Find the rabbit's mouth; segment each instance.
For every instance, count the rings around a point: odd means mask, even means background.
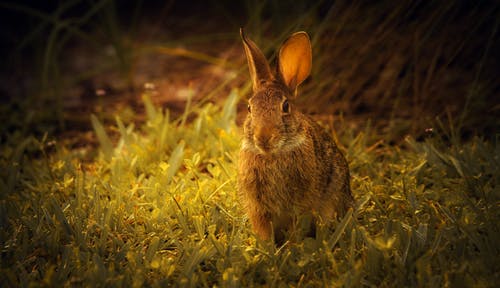
[[[280,138],[269,138],[261,137],[263,138],[253,137],[252,141],[243,141],[243,149],[248,150],[252,150],[256,153],[266,155],[287,152],[295,150],[301,147],[305,141],[306,137],[300,134],[292,138],[285,141],[284,139]]]
[[[259,138],[255,138],[254,141],[255,145],[260,152],[264,154],[267,154],[272,153],[276,146],[271,143],[272,142],[271,140],[273,139],[263,138],[265,139]]]
[[[265,155],[269,155],[273,153],[277,149],[268,144],[260,144],[255,141],[255,139],[250,139],[252,140],[243,140],[241,148],[241,150],[250,152],[256,154]]]

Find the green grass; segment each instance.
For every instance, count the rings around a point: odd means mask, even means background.
[[[331,227],[320,227],[316,239],[308,238],[280,247],[255,239],[236,196],[236,165],[240,134],[235,122],[235,107],[239,94],[235,89],[222,107],[209,104],[185,112],[197,114],[192,122],[169,118],[169,113],[152,105],[146,92],[144,98],[148,122],[137,128],[116,118],[116,124],[105,129],[96,117],[92,116],[92,123],[100,145],[99,153],[92,156],[92,151],[67,150],[63,144],[43,139],[27,138],[18,145],[3,145],[1,153],[0,236],[2,256],[0,278],[1,286],[149,286],[158,287],[170,285],[189,286],[341,286],[402,287],[406,286],[449,287],[465,286],[492,287],[499,281],[499,230],[499,148],[497,143],[489,143],[476,138],[467,143],[446,145],[438,138],[417,142],[410,138],[401,146],[386,146],[376,141],[380,137],[371,129],[355,134],[344,128],[336,133],[350,163],[356,210]],[[119,139],[113,143],[106,131],[118,131]]]
[[[246,24],[217,0],[213,13],[228,18],[223,31],[170,39],[162,30],[144,41],[138,38],[140,3],[126,25],[121,25],[115,1],[104,0],[89,4],[88,11],[75,18],[66,13],[86,1],[76,0],[63,3],[54,12],[42,12],[23,5],[7,2],[0,6],[38,21],[17,48],[34,58],[33,87],[1,106],[0,171],[0,286],[71,286],[99,287],[106,286],[212,286],[235,287],[257,286],[396,287],[495,287],[499,280],[500,152],[495,97],[495,38],[498,28],[498,7],[488,9],[487,4],[472,5],[471,13],[465,13],[461,2],[441,2],[424,5],[414,2],[402,3],[389,10],[391,0],[370,5],[356,1],[336,2],[320,1],[310,6],[306,0],[294,6],[251,0],[246,2]],[[248,94],[249,86],[239,79],[247,76],[242,49],[241,60],[204,52],[200,47],[222,40],[236,39],[241,25],[270,57],[281,41],[294,30],[309,31],[315,48],[313,74],[301,89],[300,108],[317,114],[336,130],[332,132],[349,161],[356,209],[330,227],[319,227],[316,238],[306,238],[278,247],[256,239],[237,199],[236,172],[241,128],[235,124],[237,103]],[[151,90],[143,93],[145,123],[137,124],[143,115],[113,116],[108,110],[92,109],[97,114],[85,116],[100,147],[77,145],[63,133],[75,128],[64,106],[67,91],[85,81],[111,74],[140,94],[133,70],[139,58],[150,53],[181,56],[227,68],[238,75],[207,91],[193,92],[182,115],[176,116],[152,104]],[[116,53],[110,60],[95,52],[94,66],[76,74],[65,68],[71,42],[90,53],[111,46]],[[182,27],[198,27],[202,16],[183,19]],[[120,86],[117,94],[106,103],[125,97],[127,89]],[[225,95],[226,89],[241,84],[242,88]],[[331,118],[341,110],[347,117]],[[431,126],[433,133],[422,133]]]

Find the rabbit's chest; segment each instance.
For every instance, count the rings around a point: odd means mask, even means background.
[[[308,200],[304,201],[313,191],[313,185],[314,179],[310,177],[311,173],[308,170],[308,165],[303,163],[289,162],[282,158],[278,160],[272,160],[261,157],[257,157],[253,166],[247,171],[250,176],[248,180],[251,182],[249,192],[254,200],[271,210],[295,209],[297,207],[307,206]]]

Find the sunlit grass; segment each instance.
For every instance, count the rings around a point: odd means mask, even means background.
[[[498,135],[475,136],[484,127],[497,127],[497,120],[491,121],[498,106],[488,100],[495,86],[485,67],[490,61],[498,26],[488,26],[489,16],[496,10],[472,12],[462,21],[475,24],[463,30],[467,37],[455,37],[448,12],[461,9],[460,3],[444,2],[425,6],[419,22],[400,28],[400,21],[410,21],[418,3],[401,3],[391,10],[383,3],[365,7],[357,1],[336,2],[320,1],[312,5],[247,1],[245,24],[217,1],[213,1],[218,14],[225,13],[234,33],[216,31],[212,34],[186,35],[173,40],[159,32],[154,39],[142,42],[118,24],[116,2],[106,0],[89,3],[89,10],[77,18],[66,16],[66,12],[85,1],[67,1],[50,14],[8,1],[0,6],[39,20],[19,46],[32,48],[27,55],[35,55],[35,83],[26,98],[12,94],[13,102],[1,107],[3,124],[0,151],[0,287],[25,286],[215,286],[242,287],[250,286],[401,287],[494,287],[500,280],[499,242],[500,168]],[[154,105],[149,90],[142,94],[145,118],[143,125],[133,121],[136,117],[115,116],[98,109],[84,121],[91,126],[99,148],[77,148],[54,136],[54,125],[65,131],[64,104],[68,90],[82,81],[112,73],[127,86],[136,86],[133,96],[138,96],[136,80],[133,76],[135,61],[145,54],[180,56],[230,69],[239,78],[248,69],[236,59],[190,47],[187,43],[210,44],[222,40],[237,39],[239,26],[245,26],[270,58],[281,41],[294,31],[303,30],[310,32],[315,50],[312,78],[301,89],[300,110],[316,112],[315,103],[326,120],[339,111],[354,114],[361,103],[373,110],[371,123],[362,112],[356,124],[337,116],[334,135],[349,162],[356,209],[331,227],[319,227],[316,238],[301,238],[280,248],[255,238],[236,196],[236,166],[241,131],[235,124],[237,103],[248,94],[249,87],[226,94],[227,87],[239,86],[229,77],[211,91],[191,91],[184,113],[178,116]],[[454,75],[451,63],[479,58],[460,55],[481,28],[487,32],[472,82],[458,83],[468,94],[435,93],[434,86]],[[91,67],[75,74],[65,71],[68,43],[75,40],[94,56]],[[452,111],[437,104],[458,97],[466,100],[462,108],[460,100]],[[442,110],[437,121],[429,122],[422,113],[437,107]],[[184,20],[196,28],[201,20],[195,17]],[[127,27],[134,33],[137,19],[133,18]],[[115,53],[111,57],[99,53],[109,48]],[[422,127],[433,127],[425,138],[422,134]],[[401,135],[419,135],[418,141]],[[118,99],[126,89],[120,86]],[[135,17],[142,13],[137,6]],[[458,69],[459,76],[468,76]]]
[[[492,286],[498,279],[498,185],[499,147],[476,138],[469,143],[447,147],[436,138],[419,143],[409,138],[403,147],[386,146],[377,141],[377,134],[368,128],[357,135],[346,132],[337,133],[351,166],[353,193],[356,199],[356,210],[332,227],[320,227],[317,237],[289,243],[282,247],[259,241],[253,235],[236,197],[236,164],[240,133],[235,123],[237,91],[232,91],[222,108],[210,104],[187,111],[198,116],[190,122],[170,118],[168,113],[151,104],[147,93],[143,94],[148,120],[140,128],[116,118],[116,124],[106,128],[92,115],[92,123],[100,143],[99,153],[90,162],[82,152],[68,150],[60,143],[28,138],[19,145],[2,147],[1,198],[0,202],[2,258],[0,280],[8,286],[27,285],[140,286],[163,286],[173,284],[192,286],[310,285],[319,286],[417,286],[436,287],[461,285],[484,287]],[[119,139],[113,143],[107,133],[109,129],[118,131]]]

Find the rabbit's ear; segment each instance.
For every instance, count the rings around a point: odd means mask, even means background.
[[[253,90],[256,91],[260,87],[262,82],[269,81],[273,79],[269,65],[267,60],[261,51],[257,46],[252,40],[248,39],[244,33],[243,28],[240,28],[240,34],[243,41],[245,51],[247,58],[250,74],[253,84]]]
[[[298,85],[302,83],[309,75],[312,67],[312,54],[311,43],[308,34],[302,31],[293,34],[283,43],[279,51],[278,64],[277,68],[279,76],[286,86],[288,86],[291,91],[295,91]]]

